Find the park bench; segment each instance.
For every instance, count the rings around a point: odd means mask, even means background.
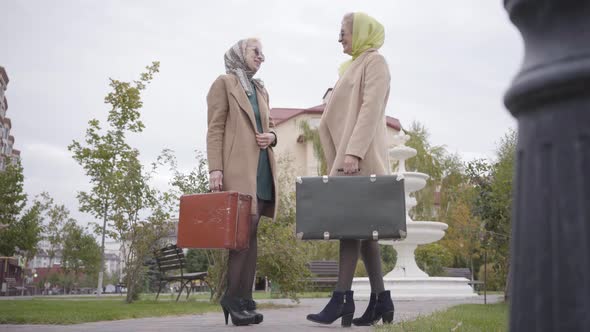
[[[308,268],[312,274],[312,277],[307,280],[312,288],[318,289],[323,288],[334,288],[337,282],[338,278],[339,266],[337,261],[311,261],[307,263]]]
[[[154,252],[155,263],[154,265],[157,270],[156,278],[159,285],[158,292],[156,297],[156,301],[164,285],[173,282],[179,282],[181,286],[178,291],[178,295],[176,300],[177,302],[184,288],[187,292],[186,298],[189,297],[192,287],[192,282],[196,280],[203,280],[207,276],[207,272],[202,272],[186,273],[186,260],[183,250],[175,245],[171,244]]]
[[[484,282],[477,280],[472,279],[471,269],[467,268],[448,268],[444,267],[443,269],[445,276],[452,277],[461,277],[465,278],[469,280],[468,284],[474,288],[474,290],[478,290],[476,289],[485,283]]]

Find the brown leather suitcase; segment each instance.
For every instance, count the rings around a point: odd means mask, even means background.
[[[251,219],[250,213],[252,196],[228,191],[212,193],[184,195],[180,198],[180,204],[177,245],[182,248],[198,248],[205,249],[209,248],[244,249],[249,247],[249,238]]]

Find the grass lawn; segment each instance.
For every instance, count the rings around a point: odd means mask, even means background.
[[[123,297],[104,297],[99,299],[92,297],[58,298],[49,298],[37,297],[32,299],[14,300],[0,300],[0,324],[73,324],[86,322],[164,316],[200,314],[200,313],[221,311],[220,306],[197,300],[191,297],[188,301],[171,302],[169,294],[164,294],[157,302],[153,300],[155,296],[145,297],[132,304],[126,304]],[[257,306],[261,309],[272,309],[288,307],[290,306],[261,303]]]
[[[481,304],[469,304],[456,306],[448,310],[435,313],[429,316],[421,317],[414,321],[402,322],[391,325],[381,325],[376,328],[376,331],[385,332],[424,332],[450,331],[457,332],[465,331],[474,332],[480,331],[485,332],[508,331],[508,305],[503,303],[485,305]]]

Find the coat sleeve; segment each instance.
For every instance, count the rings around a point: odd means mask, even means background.
[[[368,60],[365,70],[365,78],[362,92],[361,93],[362,102],[355,126],[354,128],[345,153],[351,155],[364,159],[369,146],[373,140],[378,126],[384,125],[384,116],[386,99],[389,93],[390,79],[389,69],[383,55],[377,55]]]
[[[318,130],[323,151],[326,162],[327,170],[328,174],[325,175],[331,175],[334,162],[337,154],[335,146],[327,126],[321,122]]]
[[[208,118],[207,143],[207,157],[209,165],[209,172],[216,170],[223,171],[223,142],[226,122],[229,106],[225,82],[220,75],[214,82],[211,87],[207,96]]]

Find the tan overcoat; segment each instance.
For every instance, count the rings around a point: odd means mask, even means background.
[[[255,134],[257,130],[255,115],[249,100],[237,77],[228,73],[218,77],[213,83],[207,96],[208,112],[207,155],[209,167],[209,171],[218,170],[223,172],[223,191],[238,191],[252,196],[252,215],[257,211],[257,172],[260,150],[257,144]],[[265,132],[273,132],[274,125],[270,116],[269,100],[267,90],[256,89],[263,130]],[[262,215],[274,218],[277,195],[277,170],[272,147],[268,147],[268,153],[274,184],[275,205],[262,211]]]
[[[369,49],[355,60],[336,84],[320,121],[319,130],[320,137],[327,163],[329,175],[344,175],[337,170],[344,167],[343,162],[346,154],[360,157],[359,165],[360,171],[358,175],[384,175],[390,173],[386,135],[386,122],[385,111],[390,89],[390,76],[388,66],[383,56],[378,53],[376,49]]]

